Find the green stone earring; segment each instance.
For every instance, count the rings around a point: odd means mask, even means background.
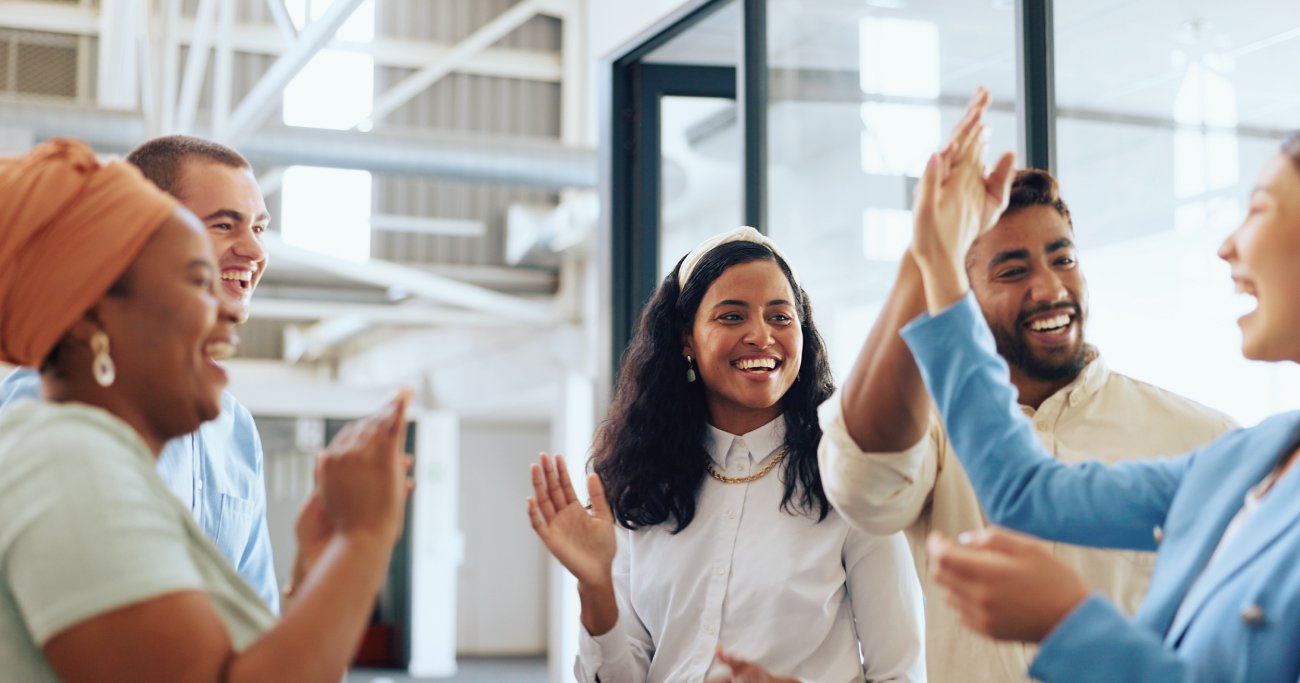
[[[693,366],[693,357],[688,355],[686,358],[688,366],[686,372],[686,378],[688,383],[693,383],[697,380],[696,372]]]

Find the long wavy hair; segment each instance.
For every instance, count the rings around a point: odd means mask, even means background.
[[[816,409],[834,390],[825,344],[814,324],[808,296],[795,281],[790,267],[768,247],[749,242],[728,242],[703,256],[684,290],[680,290],[677,274],[682,262],[661,283],[643,311],[637,332],[624,356],[621,374],[608,416],[597,431],[592,456],[594,471],[601,477],[611,509],[621,525],[633,529],[672,522],[674,534],[689,526],[696,513],[697,497],[706,478],[708,410],[703,382],[687,383],[682,340],[693,328],[696,313],[708,288],[728,267],[759,260],[775,261],[790,283],[803,335],[802,362],[797,379],[781,399],[786,423],[786,444],[790,449],[782,469],[784,486],[781,508],[789,514],[807,514],[823,521],[832,509],[822,487],[816,452],[821,435]]]

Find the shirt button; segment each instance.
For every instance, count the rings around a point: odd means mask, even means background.
[[[739,463],[737,463],[733,468],[736,472],[740,472],[744,470],[744,465]]]
[[[1240,617],[1243,622],[1251,626],[1260,626],[1264,621],[1264,613],[1262,608],[1257,604],[1252,604],[1241,610]]]
[[[731,510],[727,512],[727,516],[728,518],[733,520],[737,518],[737,514],[735,510]]]
[[[1153,537],[1156,543],[1158,544],[1162,543],[1164,535],[1162,527],[1157,525],[1153,529]]]
[[[200,478],[200,480],[196,480],[196,481],[195,485],[197,490],[201,491],[203,488],[203,482]]]
[[[712,634],[716,633],[716,627],[712,624],[705,624],[703,627],[703,631],[708,634]]]
[[[715,570],[715,574],[719,576],[724,576],[726,573],[726,569],[722,566],[718,566]]]

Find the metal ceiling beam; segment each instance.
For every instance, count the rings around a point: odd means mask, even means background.
[[[276,234],[267,233],[266,246],[272,257],[277,260],[293,262],[349,280],[386,288],[396,288],[413,295],[439,303],[485,313],[526,324],[546,325],[556,322],[557,316],[553,302],[526,300],[391,262],[375,259],[359,262],[319,253],[287,244]]]
[[[489,47],[549,7],[547,0],[523,0],[482,26],[460,41],[447,53],[376,97],[370,114],[355,122],[353,128],[364,122],[377,122],[450,73],[471,57]]]
[[[182,133],[191,133],[194,127],[202,86],[206,77],[207,63],[210,51],[217,0],[199,0],[192,31],[186,63],[176,110],[176,120],[163,123],[167,130]]]
[[[294,165],[308,165],[366,170],[377,173],[408,175],[463,181],[506,184],[551,189],[596,187],[597,167],[594,149],[566,146],[550,139],[494,137],[394,130],[365,133],[268,125],[253,135],[238,149],[258,168]],[[140,115],[70,105],[0,103],[0,119],[6,126],[28,130],[35,142],[55,137],[76,137],[84,140],[100,152],[125,153],[150,136]],[[200,126],[197,134],[208,132]]]
[[[17,29],[93,37],[99,34],[100,13],[92,7],[17,0],[0,0],[0,26]],[[514,48],[488,48],[462,62],[456,71],[467,74],[548,82],[561,82],[563,70],[560,55],[552,51]],[[352,41],[332,39],[326,48],[371,55],[376,66],[418,69],[444,58],[454,46],[445,43],[390,36],[378,36],[372,41]],[[275,24],[235,23],[231,38],[236,53],[279,56],[288,49],[283,31]],[[191,46],[197,23],[194,18],[178,17],[179,45]],[[283,0],[267,0],[269,4]]]
[[[335,0],[318,20],[309,23],[291,46],[272,64],[235,109],[229,118],[229,125],[215,132],[218,139],[236,146],[261,125],[279,103],[285,87],[317,53],[331,41],[338,30],[365,0]]]

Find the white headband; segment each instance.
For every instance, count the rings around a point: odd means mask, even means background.
[[[798,277],[789,261],[776,246],[775,242],[752,227],[748,226],[742,226],[729,232],[717,234],[701,243],[688,253],[679,266],[677,277],[679,290],[684,290],[688,281],[704,256],[721,245],[733,242],[749,242],[763,246],[770,250],[790,268],[794,281],[798,283]]]

